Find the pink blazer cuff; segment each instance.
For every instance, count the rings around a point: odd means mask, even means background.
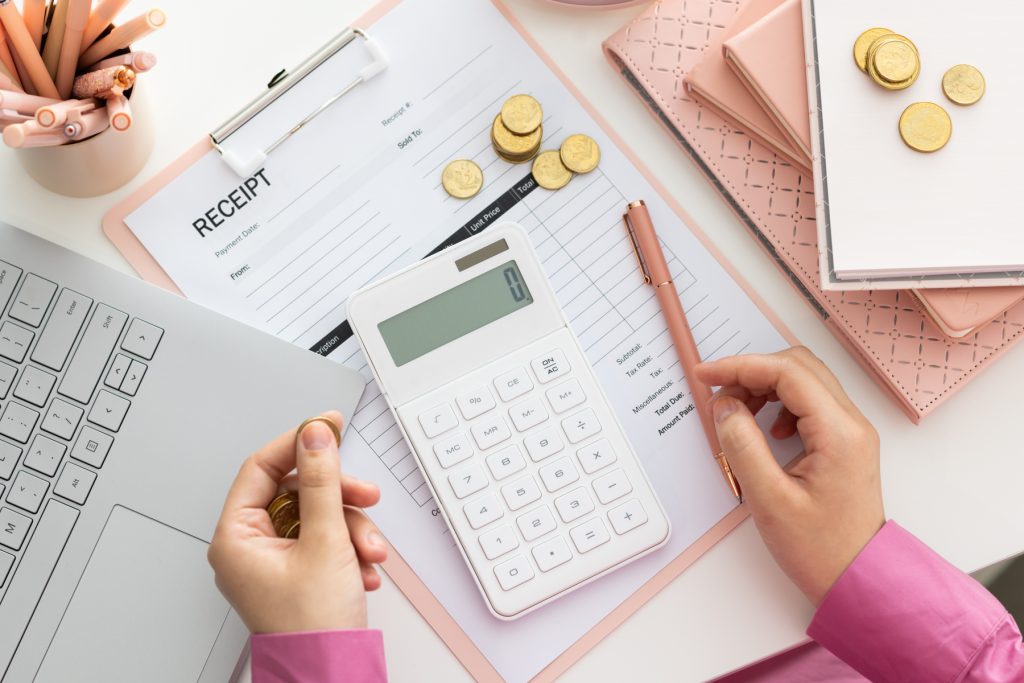
[[[380,630],[354,629],[348,630],[268,634],[255,634],[251,637],[252,683],[382,683],[387,681],[387,677],[382,634]]]

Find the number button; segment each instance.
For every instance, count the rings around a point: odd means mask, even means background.
[[[533,384],[529,376],[524,368],[519,368],[495,378],[494,383],[500,398],[504,401],[510,401],[523,395],[533,389]]]
[[[564,444],[562,440],[554,428],[546,428],[528,436],[523,440],[531,459],[535,462],[539,462],[563,450]]]
[[[535,576],[534,572],[525,555],[516,555],[508,561],[496,566],[494,570],[502,590],[509,591],[530,580]]]
[[[646,512],[642,505],[638,499],[633,499],[610,511],[608,515],[613,527],[617,534],[622,535],[646,523],[648,519]]]
[[[489,560],[493,560],[512,551],[518,547],[519,543],[515,533],[511,526],[503,525],[480,536],[480,543],[485,555]]]
[[[471,429],[475,441],[480,450],[486,450],[510,438],[511,433],[504,419],[499,415],[492,416],[483,418],[475,423]]]
[[[547,572],[567,562],[572,558],[572,554],[568,546],[563,538],[559,536],[549,541],[547,541],[533,548],[532,552],[540,570],[543,572]]]
[[[596,472],[617,461],[617,456],[610,443],[607,439],[601,439],[582,448],[577,451],[577,456],[584,471],[588,474]]]
[[[574,444],[582,441],[600,432],[601,427],[597,417],[593,410],[587,409],[576,414],[562,421],[562,426],[570,442]]]
[[[593,501],[587,491],[583,487],[579,487],[556,499],[555,504],[561,519],[566,523],[570,523],[593,511],[595,507]]]
[[[516,405],[509,409],[509,414],[515,427],[519,432],[523,432],[547,420],[549,415],[541,400],[535,398],[531,398]]]
[[[517,518],[517,523],[523,536],[528,543],[556,529],[556,522],[548,506],[542,506]]]
[[[585,553],[609,541],[610,537],[606,527],[600,518],[593,518],[581,524],[570,531],[570,536],[579,553]]]
[[[429,438],[433,438],[453,429],[458,425],[458,420],[454,413],[448,404],[443,404],[429,410],[420,415],[419,420],[425,434]]]
[[[555,350],[550,353],[539,358],[534,359],[531,364],[535,375],[542,384],[546,383],[564,375],[569,372],[570,367],[562,351],[560,350]]]
[[[457,398],[457,403],[461,413],[466,420],[470,420],[494,408],[496,404],[494,399],[491,393],[486,386],[481,386],[476,389],[462,395]]]
[[[502,517],[504,515],[499,499],[492,493],[488,493],[468,503],[464,507],[464,511],[471,527],[475,530],[481,528]]]
[[[452,472],[449,477],[449,481],[455,495],[460,499],[464,498],[485,488],[488,484],[486,475],[481,467],[475,463],[469,463]]]
[[[548,491],[553,492],[557,491],[575,482],[579,479],[579,472],[568,458],[563,458],[540,469],[540,475],[543,482]]]
[[[449,468],[467,459],[472,456],[473,450],[465,433],[460,432],[435,444],[433,448],[438,461],[443,468]]]
[[[486,462],[495,480],[499,481],[508,477],[522,470],[526,467],[526,463],[518,447],[514,445],[511,445],[487,457]]]
[[[586,397],[578,380],[572,379],[547,390],[546,395],[556,414],[560,414],[578,406],[585,402]]]
[[[631,485],[625,473],[622,469],[616,469],[610,473],[599,478],[593,482],[593,486],[599,501],[603,504],[607,504],[629,493],[633,490]]]
[[[541,497],[541,492],[536,482],[532,476],[528,475],[505,486],[501,490],[504,498],[510,510],[515,511],[537,500]]]

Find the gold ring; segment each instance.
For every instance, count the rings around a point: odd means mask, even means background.
[[[300,436],[305,428],[310,424],[314,422],[322,422],[328,426],[334,435],[337,444],[340,448],[341,436],[340,429],[334,421],[324,416],[317,416],[304,420],[298,427],[296,431],[296,439]]]

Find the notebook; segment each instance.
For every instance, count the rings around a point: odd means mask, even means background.
[[[818,273],[818,247],[813,184],[809,175],[729,124],[715,112],[691,98],[682,86],[682,80],[712,42],[719,40],[740,6],[729,0],[661,0],[605,41],[605,50],[610,62],[706,175],[744,223],[837,337],[915,422],[928,415],[979,372],[1016,343],[1024,330],[1024,304],[1016,304],[978,332],[955,341],[946,337],[928,320],[909,291],[855,290],[829,293],[821,289]]]

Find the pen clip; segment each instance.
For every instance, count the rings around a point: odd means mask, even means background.
[[[630,220],[629,213],[623,213],[623,221],[642,275],[644,280],[645,284],[652,284],[653,281],[646,263],[641,252],[635,231]]]

